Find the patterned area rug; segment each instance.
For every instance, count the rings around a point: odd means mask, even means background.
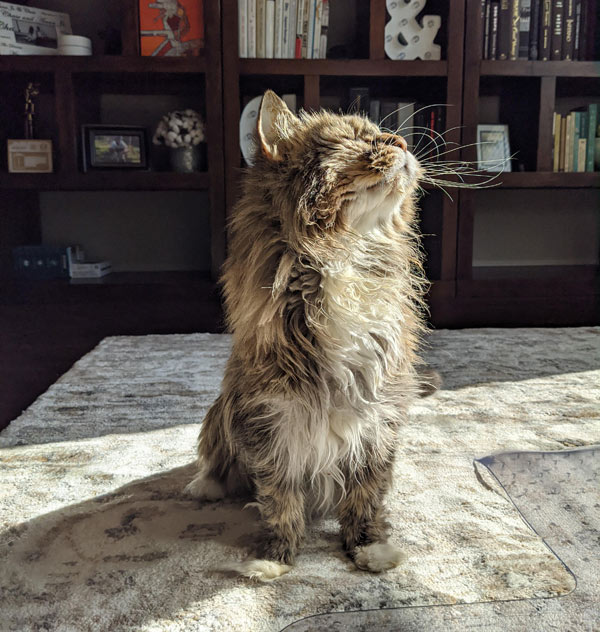
[[[427,354],[430,363],[441,371],[446,383],[439,393],[416,404],[403,435],[396,468],[396,486],[388,502],[394,525],[393,540],[409,554],[406,564],[388,574],[373,575],[356,570],[342,553],[334,521],[325,520],[312,525],[294,571],[271,584],[253,584],[218,570],[223,564],[244,558],[259,528],[255,511],[233,502],[200,505],[180,495],[190,476],[199,421],[217,393],[230,338],[209,334],[108,338],[84,358],[0,435],[0,604],[3,630],[132,630],[149,631],[234,630],[274,632],[299,619],[328,612],[431,606],[559,597],[575,590],[575,577],[524,521],[497,480],[473,460],[491,453],[519,450],[554,450],[600,443],[600,328],[571,329],[489,329],[433,332]]]

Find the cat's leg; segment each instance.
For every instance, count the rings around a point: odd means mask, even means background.
[[[224,396],[222,394],[210,408],[202,424],[198,444],[198,471],[192,480],[184,489],[184,493],[201,500],[214,501],[224,498],[231,491],[238,487],[236,479],[237,467],[234,467],[236,461],[232,456],[232,450],[226,439],[223,429],[226,422],[224,418],[226,411]]]
[[[344,547],[359,569],[375,572],[381,572],[398,566],[404,560],[404,555],[395,547],[387,542],[389,531],[389,524],[386,520],[383,502],[390,484],[391,469],[392,465],[391,459],[372,456],[368,463],[358,467],[346,468],[345,496],[339,504],[337,510]]]
[[[305,533],[304,494],[299,484],[291,481],[283,473],[280,477],[277,473],[266,476],[255,476],[254,481],[256,492],[256,506],[260,510],[265,529],[264,539],[259,549],[259,559],[249,560],[230,567],[245,576],[263,581],[272,580],[290,571],[300,543]]]

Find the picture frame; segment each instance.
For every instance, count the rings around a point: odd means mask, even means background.
[[[11,173],[53,173],[53,146],[51,140],[41,139],[7,139],[7,146],[8,170]]]
[[[148,135],[145,127],[133,126],[93,124],[94,125],[82,125],[82,148],[83,168],[84,172],[91,170],[148,170]]]
[[[509,134],[509,126],[502,124],[477,124],[477,156],[478,168],[490,172],[512,172],[511,168]]]

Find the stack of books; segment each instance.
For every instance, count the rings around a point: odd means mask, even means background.
[[[599,129],[598,125],[599,121],[598,116],[599,104],[590,104],[587,109],[580,108],[572,111],[565,115],[554,113],[553,126],[553,172],[593,172],[596,158],[596,139]]]
[[[483,28],[482,58],[492,60],[585,60],[594,58],[594,35],[596,23],[596,0],[481,0],[481,16]]]
[[[239,57],[246,58],[309,59],[322,59],[326,58],[329,17],[329,0],[238,0]]]

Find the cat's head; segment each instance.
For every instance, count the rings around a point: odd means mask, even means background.
[[[399,212],[404,207],[411,207],[412,196],[421,172],[418,160],[408,152],[405,140],[399,136],[382,132],[378,126],[366,118],[358,115],[339,115],[327,112],[296,115],[289,110],[284,102],[271,91],[267,91],[262,99],[257,126],[257,149],[254,170],[272,185],[274,202],[281,214],[283,230],[304,233],[333,232],[337,229],[349,228],[358,233],[365,233]]]

